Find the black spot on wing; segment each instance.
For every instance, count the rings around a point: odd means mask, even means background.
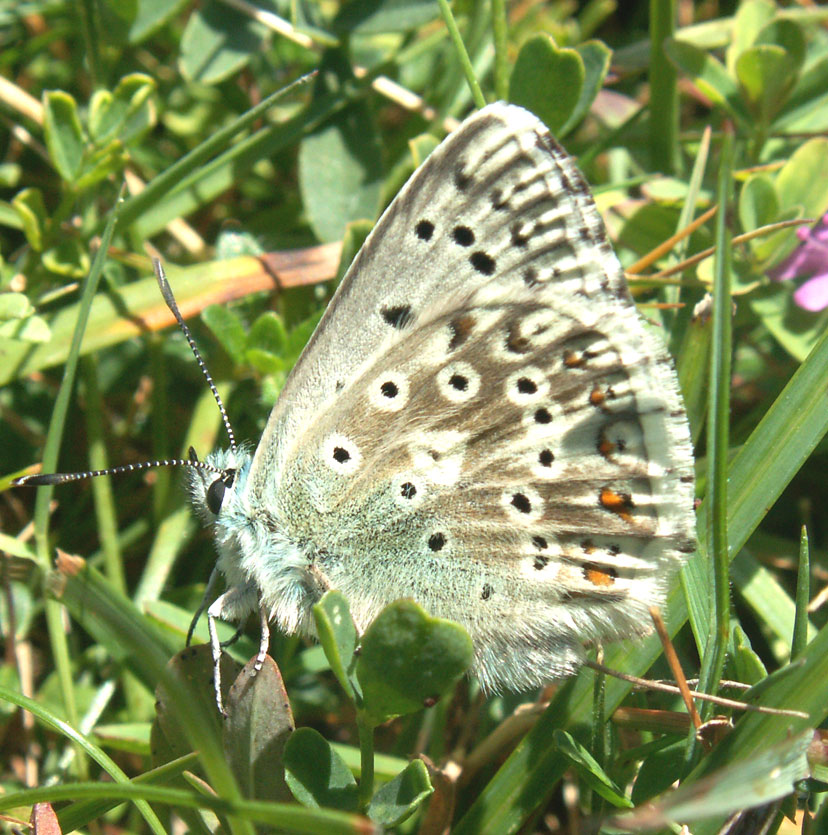
[[[415,233],[417,237],[424,241],[430,240],[434,231],[434,224],[430,221],[423,219],[418,222],[415,227]]]
[[[402,329],[414,321],[414,316],[409,305],[400,305],[391,307],[383,306],[380,311],[382,316],[386,323],[398,329]]]
[[[492,275],[496,267],[496,262],[490,255],[482,251],[477,251],[472,253],[469,259],[472,266],[476,271],[484,275]]]

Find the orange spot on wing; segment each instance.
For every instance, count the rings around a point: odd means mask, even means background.
[[[563,362],[565,367],[570,368],[581,368],[585,366],[585,361],[583,357],[570,350],[565,350],[563,356]]]
[[[592,585],[605,587],[614,585],[615,580],[614,574],[609,569],[609,571],[594,565],[584,565],[584,576]]]
[[[590,403],[594,406],[599,407],[603,406],[606,400],[606,396],[604,392],[600,388],[596,387],[591,392],[589,396]]]
[[[632,518],[630,512],[634,505],[631,497],[629,494],[617,492],[608,487],[604,487],[600,492],[599,497],[600,504],[606,509],[619,515],[624,521],[631,522]]]

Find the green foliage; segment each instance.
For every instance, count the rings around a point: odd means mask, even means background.
[[[749,140],[751,156],[757,160],[762,158],[770,132],[782,124],[786,130],[825,131],[828,127],[828,117],[824,108],[814,124],[813,113],[806,116],[800,112],[801,97],[806,94],[814,106],[815,84],[824,92],[828,83],[828,65],[825,61],[824,46],[818,39],[807,39],[805,28],[806,22],[787,17],[768,0],[744,0],[732,22],[732,38],[726,50],[726,61],[722,62],[714,53],[678,36],[665,45],[667,53],[681,72],[688,76],[713,102],[737,121]]]
[[[607,679],[599,720],[592,672],[584,670],[557,690],[545,713],[515,710],[534,695],[483,697],[475,680],[463,676],[472,652],[465,632],[403,600],[359,632],[340,593],[327,593],[313,612],[320,645],[274,632],[270,659],[254,670],[258,636],[229,645],[220,665],[227,719],[219,720],[212,689],[213,661],[207,648],[180,649],[216,557],[189,514],[182,491],[161,474],[112,477],[109,486],[64,485],[39,498],[9,487],[11,478],[44,458],[67,471],[174,456],[194,445],[201,456],[222,441],[214,403],[182,338],[171,332],[144,247],[149,242],[163,254],[173,288],[241,437],[256,442],[279,391],[378,213],[473,101],[437,2],[262,3],[283,20],[276,29],[223,2],[35,2],[3,5],[4,98],[7,132],[0,168],[0,543],[7,569],[0,621],[9,651],[0,675],[4,764],[18,761],[21,744],[38,767],[40,788],[24,786],[18,770],[4,769],[2,811],[52,801],[64,831],[105,826],[164,833],[169,809],[193,830],[352,832],[372,827],[464,833],[529,831],[547,810],[564,820],[559,781],[566,772],[590,827],[634,804],[654,803],[651,821],[689,823],[695,833],[716,832],[733,812],[798,790],[825,823],[826,768],[807,747],[828,712],[828,630],[823,609],[808,610],[811,580],[825,572],[827,313],[806,311],[793,301],[794,280],[768,277],[801,245],[794,225],[767,231],[732,247],[733,343],[729,414],[709,415],[711,355],[720,365],[726,348],[700,303],[716,274],[710,258],[682,270],[676,287],[645,280],[633,288],[639,302],[681,304],[680,310],[646,309],[674,348],[699,460],[699,553],[690,558],[662,613],[688,675],[696,675],[711,651],[725,653],[724,677],[750,685],[745,700],[805,712],[808,718],[719,709],[735,726],[709,753],[696,748],[680,701],[671,696],[631,694],[629,683]],[[456,2],[453,7],[472,70],[489,99],[499,77],[512,100],[534,109],[581,162],[623,263],[631,264],[730,189],[734,197],[717,229],[712,221],[679,246],[688,256],[783,220],[807,225],[828,211],[828,10],[823,6],[782,8],[769,0],[744,0],[730,17],[695,20],[654,52],[643,27],[653,5],[635,4],[612,17],[611,4],[510,4],[504,43],[493,35],[498,4]],[[668,59],[680,74],[682,102],[680,130],[659,147],[650,133],[652,76]],[[604,663],[627,674],[669,677],[657,639],[650,636],[604,647]],[[715,616],[707,532],[714,519],[725,539],[717,558],[730,564],[730,628],[708,643]],[[726,496],[711,492],[704,471],[710,440],[728,419]],[[733,131],[733,178],[717,185],[724,131]],[[36,646],[35,678],[10,658]],[[30,711],[36,726],[21,742],[18,706]],[[316,68],[317,78],[280,96],[283,85]],[[665,152],[676,163],[670,180],[655,173]],[[439,770],[449,760],[462,769],[459,782]],[[411,92],[431,109],[412,113]],[[678,256],[665,254],[657,267],[674,267]],[[229,640],[234,628],[219,623],[219,639]],[[70,400],[75,367],[82,385]]]

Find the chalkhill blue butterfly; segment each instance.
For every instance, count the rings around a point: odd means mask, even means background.
[[[344,592],[358,627],[363,630],[386,604],[412,597],[434,615],[459,622],[471,635],[475,653],[473,670],[486,691],[528,689],[576,671],[586,643],[625,638],[647,631],[650,607],[661,603],[674,572],[694,546],[693,463],[689,429],[672,363],[659,335],[646,327],[634,304],[588,187],[571,160],[534,115],[515,105],[495,103],[472,115],[435,150],[394,199],[366,240],[281,392],[255,453],[234,445],[189,468],[192,500],[214,534],[226,590],[207,609],[216,660],[220,651],[214,621],[262,613],[264,654],[269,620],[287,632],[313,633],[312,607],[329,588]]]

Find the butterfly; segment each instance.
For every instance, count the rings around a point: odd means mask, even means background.
[[[395,198],[366,240],[280,394],[254,454],[239,449],[215,453],[206,460],[226,475],[195,469],[189,474],[193,502],[213,529],[219,554],[217,567],[229,586],[209,609],[210,616],[238,620],[257,608],[286,632],[314,633],[312,607],[329,588],[345,593],[358,628],[364,629],[387,603],[412,597],[434,615],[456,621],[467,629],[475,647],[474,671],[486,691],[525,690],[571,673],[581,665],[584,643],[640,635],[684,556],[694,550],[693,461],[689,429],[671,359],[658,336],[646,329],[632,299],[585,180],[540,120],[521,107],[497,102],[470,116],[436,149]]]
[[[621,639],[648,632],[649,608],[662,602],[672,576],[694,546],[694,472],[690,434],[672,361],[659,336],[646,327],[629,294],[623,272],[584,178],[541,121],[525,109],[499,101],[468,117],[428,158],[390,204],[361,248],[280,394],[256,450],[232,444],[188,468],[192,502],[214,533],[218,557],[209,588],[223,575],[227,588],[208,607],[219,707],[217,618],[241,622],[254,610],[261,616],[263,661],[270,621],[288,633],[314,634],[312,607],[329,588],[341,590],[361,631],[393,600],[412,597],[433,615],[458,622],[471,634],[475,655],[473,670],[486,692],[529,689],[575,672],[582,663],[585,643]]]

